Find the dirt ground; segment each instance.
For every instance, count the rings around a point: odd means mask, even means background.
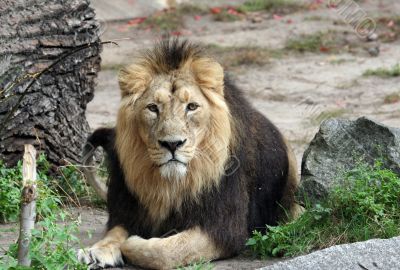
[[[386,78],[361,76],[368,69],[384,67],[389,68],[398,63],[400,55],[400,43],[397,38],[392,42],[373,41],[369,42],[358,38],[352,27],[343,22],[339,12],[322,4],[315,9],[306,9],[280,16],[265,12],[254,12],[241,20],[225,22],[214,21],[211,14],[202,15],[200,19],[194,14],[185,16],[185,27],[178,32],[182,37],[211,47],[211,53],[217,57],[227,69],[230,76],[244,91],[253,105],[274,122],[289,139],[295,150],[299,164],[305,148],[316,132],[321,121],[330,117],[356,118],[360,116],[367,116],[391,126],[400,126],[400,102],[385,102],[385,98],[391,95],[400,93],[400,77]],[[150,47],[163,34],[153,29],[142,29],[125,21],[104,23],[103,40],[118,40],[119,46],[105,45],[102,55],[102,70],[99,75],[94,100],[88,104],[87,118],[92,128],[114,125],[118,108],[119,92],[117,77],[119,68],[132,62],[138,51]],[[323,51],[300,53],[285,49],[288,40],[325,32],[332,32],[339,39],[338,43]],[[359,1],[361,7],[372,18],[392,18],[398,16],[400,9],[400,2],[394,0],[376,1]],[[284,54],[275,57],[262,54],[266,50],[272,51],[278,50]],[[391,28],[378,26],[377,34],[384,36]],[[380,51],[379,56],[371,56],[368,50],[372,50],[378,46]],[[236,63],[231,59],[241,57],[243,64]],[[260,61],[257,57],[263,57],[266,61]],[[255,17],[260,22],[254,23]]]
[[[370,42],[358,38],[352,27],[344,22],[337,10],[326,6],[326,1],[309,1],[304,2],[315,4],[294,12],[271,13],[266,11],[252,12],[236,21],[215,21],[211,12],[198,14],[192,13],[184,16],[184,26],[172,32],[192,41],[202,43],[219,59],[235,82],[245,93],[253,105],[276,124],[292,144],[300,165],[302,154],[323,120],[331,117],[354,118],[366,116],[391,126],[400,127],[400,77],[362,76],[366,70],[384,67],[389,69],[400,61],[399,18],[400,2],[396,0],[373,0],[357,1],[362,9],[372,18],[378,22],[377,36],[381,38]],[[144,27],[131,20],[103,22],[103,40],[118,40],[119,46],[105,45],[102,55],[102,70],[99,74],[95,96],[87,109],[87,118],[92,129],[104,126],[114,126],[119,100],[119,92],[117,77],[119,68],[132,62],[136,53],[142,49],[148,48],[163,34],[154,28]],[[82,236],[83,244],[91,244],[101,236],[107,216],[103,210],[85,208],[76,211],[82,211]],[[323,45],[311,52],[301,52],[288,48],[288,40],[301,38],[305,35],[314,35],[318,33],[333,35],[335,42],[327,46]],[[214,263],[215,269],[253,269],[273,263],[274,261],[260,261],[245,257],[233,259]],[[0,247],[15,239],[15,232],[7,232],[7,228],[16,227],[13,225],[1,226]],[[85,236],[88,229],[93,230],[93,238],[89,239]],[[383,38],[389,35],[390,43]],[[397,17],[393,26],[391,18]],[[379,54],[375,53],[379,47]]]

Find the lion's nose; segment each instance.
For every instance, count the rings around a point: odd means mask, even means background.
[[[173,153],[175,152],[177,148],[181,147],[186,142],[186,138],[185,140],[173,141],[162,141],[160,140],[159,142],[161,146],[166,148],[172,152]]]

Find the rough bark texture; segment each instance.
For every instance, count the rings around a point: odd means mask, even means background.
[[[25,74],[33,74],[42,70],[64,55],[82,45],[92,43],[92,45],[68,57],[42,75],[30,88],[10,120],[5,122],[8,114],[15,105],[28,84],[29,80],[23,81],[4,95],[0,95],[0,158],[6,161],[8,165],[14,165],[22,156],[24,144],[32,144],[38,149],[44,150],[52,163],[57,165],[62,163],[66,160],[77,163],[80,159],[82,147],[89,131],[89,127],[85,117],[86,104],[93,98],[94,86],[94,80],[99,69],[100,59],[99,55],[101,48],[99,36],[99,25],[95,19],[95,13],[89,5],[89,0],[0,0],[0,88],[5,89]]]

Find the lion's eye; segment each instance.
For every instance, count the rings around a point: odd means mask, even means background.
[[[151,111],[152,112],[158,113],[159,112],[158,108],[156,104],[149,104],[148,106],[147,104],[147,109]]]
[[[193,111],[197,109],[199,106],[197,103],[189,103],[187,106],[187,110],[189,111]]]

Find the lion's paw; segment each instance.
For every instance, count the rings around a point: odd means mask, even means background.
[[[114,245],[107,245],[109,246],[95,247],[87,248],[83,249],[79,249],[77,253],[78,259],[80,262],[88,265],[90,269],[96,269],[108,267],[113,267],[120,266],[124,265],[124,263],[120,249],[120,248]]]

